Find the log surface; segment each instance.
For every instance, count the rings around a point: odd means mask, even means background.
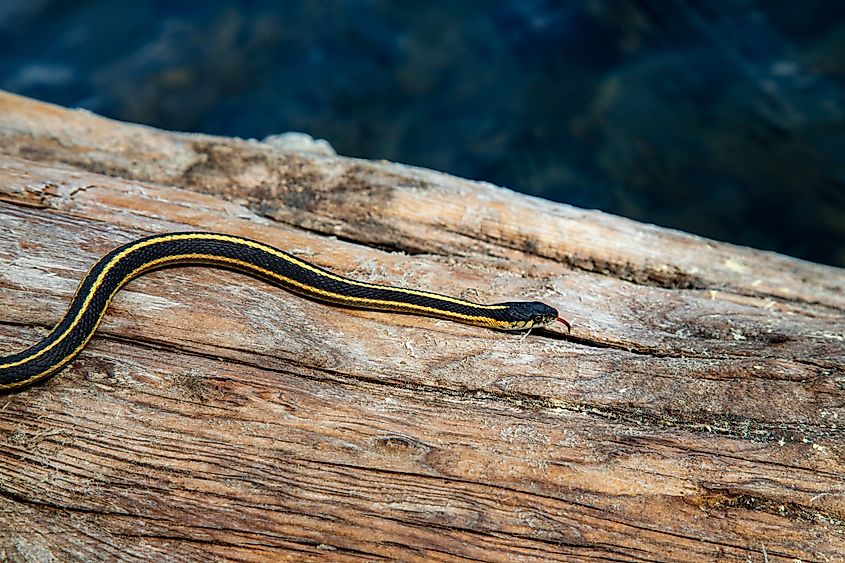
[[[845,539],[845,271],[531,198],[497,187],[401,165],[339,157],[322,148],[163,132],[0,93],[0,353],[16,351],[41,338],[59,318],[88,267],[115,245],[149,233],[201,229],[247,236],[278,246],[340,273],[371,281],[429,289],[485,302],[538,298],[558,308],[573,324],[572,335],[537,331],[526,338],[432,319],[326,307],[232,272],[187,267],[148,274],[119,293],[89,347],[57,377],[28,390],[0,398],[0,559],[47,560],[134,558],[267,560],[692,561],[844,561]]]

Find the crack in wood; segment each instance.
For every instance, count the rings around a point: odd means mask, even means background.
[[[704,494],[685,497],[685,501],[697,506],[706,512],[713,510],[724,510],[730,508],[762,512],[797,521],[817,523],[822,522],[845,530],[845,520],[827,513],[801,505],[795,502],[763,497],[731,489],[704,487],[706,491]]]

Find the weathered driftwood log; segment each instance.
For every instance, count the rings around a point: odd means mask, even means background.
[[[154,232],[201,229],[248,236],[277,245],[344,274],[492,301],[535,297],[557,307],[574,324],[571,336],[547,331],[524,337],[430,319],[327,307],[232,273],[200,267],[157,272],[133,282],[117,297],[95,339],[71,366],[43,385],[0,399],[0,558],[36,560],[115,557],[356,559],[636,561],[644,560],[843,561],[845,539],[845,271],[534,199],[502,189],[407,166],[337,157],[325,150],[157,131],[0,93],[0,353],[20,349],[39,338],[60,318],[81,277],[96,259],[121,242]]]

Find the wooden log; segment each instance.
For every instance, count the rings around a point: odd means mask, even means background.
[[[94,340],[71,366],[42,385],[0,399],[0,558],[29,560],[130,558],[229,559],[624,561],[841,561],[845,548],[845,434],[845,271],[713,241],[596,212],[542,201],[496,187],[402,165],[337,157],[324,149],[157,131],[0,92],[0,351],[15,351],[40,338],[58,320],[86,269],[110,248],[141,235],[176,230],[203,229],[247,236],[279,246],[335,271],[370,281],[418,287],[485,301],[537,298],[557,307],[573,324],[573,333],[537,332],[525,337],[424,318],[326,307],[233,273],[198,267],[163,271],[136,280],[118,295]]]

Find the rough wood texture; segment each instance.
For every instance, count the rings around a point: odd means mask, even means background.
[[[325,150],[157,131],[0,93],[0,351],[16,350],[37,339],[59,318],[86,268],[116,244],[152,232],[201,228],[249,236],[284,247],[344,274],[490,300],[537,297],[559,308],[574,324],[572,336],[541,332],[524,338],[430,319],[328,308],[232,273],[196,268],[159,272],[133,282],[116,300],[90,347],[61,375],[33,389],[0,398],[0,559],[168,557],[174,560],[237,559],[619,561],[843,561],[845,538],[845,272],[518,195],[510,191],[406,166],[338,157]]]

